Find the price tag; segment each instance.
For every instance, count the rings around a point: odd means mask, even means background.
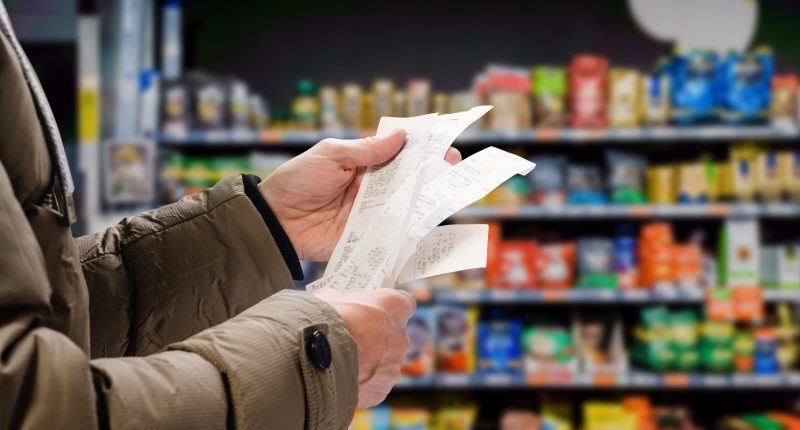
[[[557,140],[559,133],[558,129],[548,128],[544,128],[540,129],[536,129],[534,133],[535,140],[546,142],[553,142]]]
[[[542,302],[561,302],[565,301],[567,294],[565,290],[557,289],[543,289],[542,292]]]
[[[652,207],[643,205],[641,206],[631,206],[628,211],[628,215],[631,217],[644,218],[651,217],[654,211]]]
[[[490,386],[499,386],[506,387],[512,385],[512,375],[505,373],[492,373],[485,375],[484,380],[485,385]]]
[[[260,133],[260,142],[270,144],[280,143],[283,137],[283,133],[277,131],[273,131],[265,130]]]
[[[616,375],[612,373],[600,373],[598,374],[594,374],[592,380],[592,385],[596,387],[611,387],[616,385]]]
[[[665,374],[663,378],[663,386],[673,388],[684,387],[688,387],[690,384],[690,380],[689,375],[681,373],[672,373],[668,374]]]
[[[716,204],[712,204],[707,207],[707,214],[712,217],[724,218],[729,216],[731,212],[730,206],[726,205]]]
[[[461,387],[469,385],[470,375],[466,374],[442,374],[439,379],[440,384],[444,386],[451,387]]]

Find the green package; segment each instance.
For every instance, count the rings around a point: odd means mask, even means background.
[[[560,67],[541,66],[533,68],[531,75],[531,80],[535,111],[534,117],[536,125],[542,127],[557,127],[561,126],[565,123],[566,115],[565,103],[567,82],[564,69]]]

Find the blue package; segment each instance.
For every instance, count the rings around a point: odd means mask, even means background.
[[[480,370],[489,371],[516,371],[522,369],[522,351],[521,340],[522,324],[520,320],[512,319],[510,320],[497,320],[485,321],[478,324],[477,336],[478,342],[478,364]]]
[[[607,199],[603,191],[600,169],[595,166],[576,165],[568,165],[567,173],[568,193],[567,200],[569,204],[605,204]]]
[[[762,50],[752,54],[730,53],[720,66],[718,85],[718,96],[720,104],[720,117],[724,122],[733,124],[765,122],[769,119],[771,84],[773,72],[773,57],[770,52]]]
[[[715,120],[717,105],[716,83],[717,77],[717,57],[713,52],[693,51],[675,57],[668,68],[671,82],[670,96],[672,104],[672,119],[677,124],[696,124]]]

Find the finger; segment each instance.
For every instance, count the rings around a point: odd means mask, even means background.
[[[444,158],[445,160],[446,161],[452,165],[456,164],[462,160],[462,157],[460,152],[457,148],[450,147],[447,151]]]
[[[406,136],[405,131],[400,128],[385,136],[373,136],[352,140],[326,139],[324,147],[330,147],[335,155],[349,164],[355,166],[368,166],[383,163],[389,160],[397,154],[403,146]]]
[[[381,301],[384,308],[391,312],[394,316],[402,316],[405,322],[412,316],[416,309],[416,301],[412,295],[408,292],[403,290],[386,288],[382,288],[375,291],[383,297]]]

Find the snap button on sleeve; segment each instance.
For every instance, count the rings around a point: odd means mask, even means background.
[[[329,369],[332,359],[332,354],[330,345],[325,334],[318,330],[316,330],[306,337],[306,352],[313,364],[321,370]]]

